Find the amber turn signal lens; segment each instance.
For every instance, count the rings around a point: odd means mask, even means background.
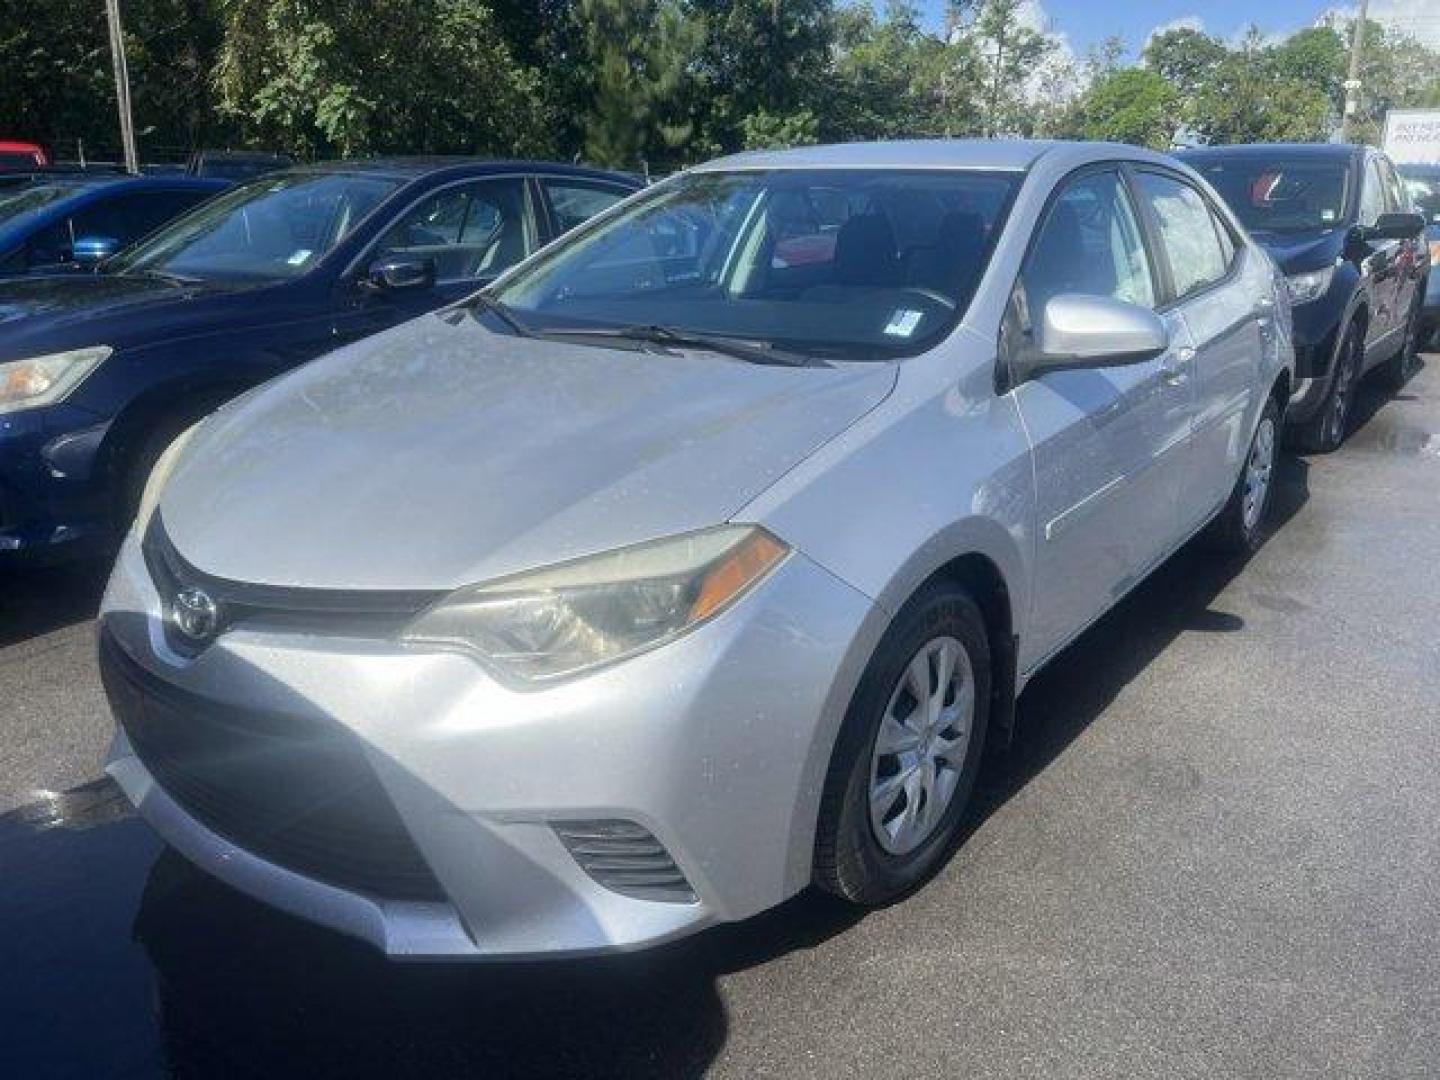
[[[767,532],[756,530],[750,537],[718,561],[705,575],[698,595],[691,609],[690,617],[693,622],[708,617],[723,607],[781,560],[788,549]]]

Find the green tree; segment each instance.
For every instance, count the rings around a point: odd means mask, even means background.
[[[1228,53],[1201,84],[1193,105],[1192,125],[1210,143],[1316,141],[1326,139],[1330,126],[1330,102],[1322,86],[1286,73],[1276,62],[1274,49],[1263,47],[1259,33],[1252,28],[1239,50]]]
[[[1196,29],[1181,27],[1154,35],[1145,46],[1142,53],[1144,66],[1167,80],[1185,100],[1193,99],[1218,66],[1228,57],[1229,51],[1223,42]]]
[[[0,0],[0,131],[53,143],[59,154],[74,155],[82,141],[90,157],[118,153],[119,133],[104,4],[24,0]],[[218,0],[127,0],[123,10],[133,98],[133,113],[141,146],[153,160],[158,149],[170,157],[196,146],[228,140],[234,133],[215,112],[211,76],[223,29]]]
[[[980,105],[984,134],[991,136],[1006,134],[1026,135],[1033,131],[1035,118],[1033,95],[1029,92],[1035,72],[1055,51],[1054,41],[1028,24],[1025,0],[980,0],[966,36],[979,53],[983,78]]]
[[[1440,52],[1427,47],[1412,36],[1392,28],[1386,28],[1371,19],[1365,23],[1361,70],[1360,110],[1353,136],[1362,141],[1377,143],[1383,132],[1385,113],[1392,109],[1423,106],[1440,98]],[[1343,37],[1345,42],[1349,42],[1353,24],[1347,24]]]
[[[591,74],[591,104],[585,119],[585,154],[598,164],[636,168],[658,161],[667,164],[691,137],[695,127],[687,111],[686,86],[703,33],[702,26],[671,0],[581,0],[577,11],[583,28],[585,55]]]
[[[1177,124],[1178,93],[1168,80],[1153,70],[1132,67],[1114,70],[1093,81],[1075,106],[1078,133],[1082,138],[1130,143],[1163,149],[1169,146]]]
[[[950,135],[974,131],[978,125],[978,110],[973,88],[981,75],[977,53],[967,40],[949,41],[923,28],[916,6],[903,0],[891,0],[882,19],[868,7],[856,6],[837,11],[834,69],[825,99],[824,137],[835,139],[874,139]]]
[[[807,109],[788,115],[775,115],[760,109],[745,117],[741,123],[744,149],[769,149],[808,145],[819,142],[819,122],[815,114]]]
[[[731,149],[743,144],[746,118],[762,112],[772,116],[795,116],[807,108],[818,115],[826,95],[835,23],[835,0],[687,0],[687,8],[704,27],[704,42],[694,62],[702,97],[699,109],[702,117],[699,145],[712,152]]]
[[[252,136],[301,154],[333,154],[462,152],[547,153],[552,147],[538,76],[517,61],[498,31],[490,8],[480,0],[372,0],[361,6],[342,0],[225,0],[226,30],[215,73],[222,111]]]

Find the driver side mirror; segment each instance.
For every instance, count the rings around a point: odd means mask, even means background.
[[[87,269],[92,268],[118,250],[119,244],[115,238],[100,236],[84,236],[75,241],[71,255],[73,261],[76,265]]]
[[[1038,356],[1032,357],[1029,367],[1032,375],[1051,370],[1106,367],[1142,363],[1162,354],[1169,347],[1169,331],[1162,319],[1146,307],[1109,297],[1066,292],[1053,297],[1045,304],[1037,334]]]
[[[434,259],[398,256],[381,258],[372,264],[363,283],[376,290],[388,292],[427,289],[435,285],[437,277],[437,267]]]
[[[1407,240],[1415,237],[1424,231],[1426,222],[1423,215],[1416,213],[1398,212],[1381,214],[1373,225],[1362,229],[1362,238],[1366,240]]]

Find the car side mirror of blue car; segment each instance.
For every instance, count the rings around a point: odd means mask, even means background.
[[[1163,353],[1169,345],[1169,332],[1163,320],[1148,308],[1111,297],[1066,292],[1051,298],[1045,303],[1038,336],[1038,353],[1029,364],[1032,374],[1054,369],[1107,367],[1145,362]]]
[[[1417,237],[1424,231],[1426,222],[1423,215],[1416,213],[1398,212],[1380,214],[1374,225],[1361,229],[1362,238],[1366,240],[1405,240]]]
[[[72,260],[76,265],[87,268],[93,268],[118,250],[119,242],[115,238],[102,236],[85,236],[75,240],[71,254]]]
[[[372,264],[365,280],[367,284],[377,290],[390,292],[432,288],[435,284],[437,277],[436,261],[432,258],[398,257],[384,257]]]

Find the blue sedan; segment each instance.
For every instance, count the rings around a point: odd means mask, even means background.
[[[0,189],[0,275],[24,274],[67,265],[88,266],[149,234],[167,222],[228,187],[228,181],[185,177],[137,177],[113,173],[40,174],[25,184]]]
[[[564,165],[443,160],[391,160],[315,165],[269,174],[228,190],[103,263],[98,273],[29,276],[0,281],[0,559],[61,557],[104,547],[135,511],[151,466],[175,435],[231,397],[302,362],[468,295],[551,239],[639,188],[634,178]]]

